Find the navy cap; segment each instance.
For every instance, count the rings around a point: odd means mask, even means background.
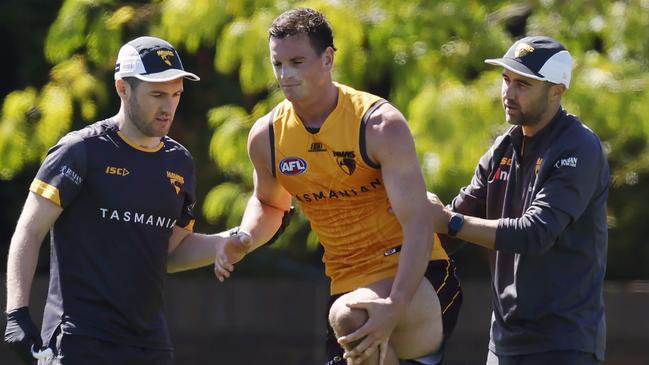
[[[195,74],[185,71],[179,56],[177,52],[172,45],[159,38],[146,36],[137,38],[127,43],[120,49],[116,63],[115,70],[115,80],[127,77],[135,77],[144,81],[153,82],[161,82],[170,81],[182,77],[195,81],[201,80]]]
[[[513,44],[502,58],[494,59],[486,59],[485,63],[501,66],[513,72],[523,76],[543,81],[548,81],[557,84],[563,84],[568,88],[571,80],[572,64],[572,58],[570,54],[561,43],[547,36],[531,36],[520,39]]]

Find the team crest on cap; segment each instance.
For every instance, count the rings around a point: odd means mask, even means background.
[[[169,50],[159,50],[158,49],[157,54],[167,65],[172,66],[172,63],[170,59],[171,58],[174,56],[174,52],[173,52]]]
[[[529,54],[530,53],[534,52],[535,49],[533,47],[526,43],[521,43],[517,45],[515,52],[515,57],[518,58],[523,57]]]

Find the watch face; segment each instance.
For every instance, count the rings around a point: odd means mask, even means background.
[[[464,216],[461,214],[457,213],[453,215],[449,221],[448,226],[448,234],[451,236],[455,236],[461,228],[464,222]]]

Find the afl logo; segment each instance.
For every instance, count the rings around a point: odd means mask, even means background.
[[[298,175],[304,172],[307,168],[307,164],[305,160],[301,158],[297,157],[287,157],[280,161],[279,166],[281,173],[288,176],[293,176]]]

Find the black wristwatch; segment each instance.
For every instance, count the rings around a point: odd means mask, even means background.
[[[447,227],[448,231],[447,234],[452,237],[455,237],[464,224],[464,218],[463,214],[459,213],[454,213],[451,217],[448,223]]]

